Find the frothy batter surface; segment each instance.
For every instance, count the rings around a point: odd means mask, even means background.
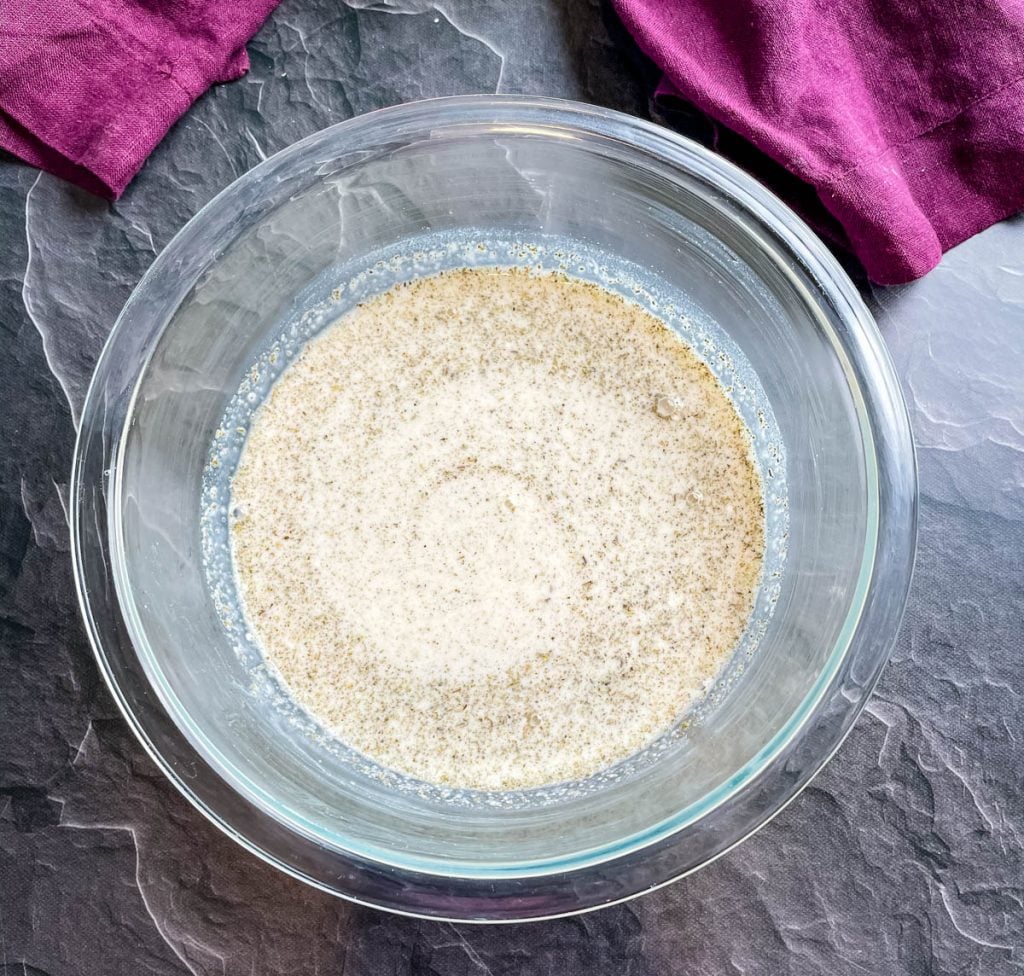
[[[672,724],[728,659],[751,613],[764,550],[762,497],[749,439],[732,404],[712,374],[666,326],[644,310],[592,284],[555,275],[467,269],[416,280],[362,304],[310,343],[280,378],[254,420],[232,487],[232,550],[242,599],[252,631],[296,699],[350,745],[385,765],[437,784],[508,790],[583,777],[632,754]]]

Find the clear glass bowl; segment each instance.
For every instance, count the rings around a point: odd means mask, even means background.
[[[73,566],[85,620],[102,671],[133,730],[168,777],[207,817],[247,848],[293,876],[361,903],[422,916],[488,921],[540,918],[591,909],[647,891],[705,864],[756,830],[798,793],[835,750],[863,707],[895,637],[911,576],[916,524],[916,471],[907,415],[892,367],[871,317],[848,279],[816,238],[788,209],[742,172],[691,142],[639,119],[584,105],[545,99],[479,96],[419,102],[365,115],[311,136],[253,169],[203,209],[160,255],[127,303],[103,351],[85,405],[72,475]],[[754,653],[702,718],[649,762],[592,781],[586,789],[519,794],[508,803],[466,803],[434,791],[401,790],[360,770],[288,721],[256,689],[216,610],[201,563],[201,493],[210,444],[226,406],[258,352],[339,268],[419,235],[444,232],[565,237],[639,264],[725,333],[755,369],[785,442],[789,514],[788,554],[774,614]]]

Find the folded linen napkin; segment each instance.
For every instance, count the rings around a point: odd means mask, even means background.
[[[628,30],[664,74],[658,98],[685,100],[777,162],[811,190],[817,205],[833,219],[817,222],[857,255],[874,281],[884,284],[904,283],[932,269],[945,251],[997,221],[1024,209],[1024,0],[731,0],[612,0]]]
[[[249,63],[244,47],[279,0],[17,0],[0,0],[0,146],[22,159],[103,196],[117,198],[173,123],[214,83],[234,80],[246,72]]]

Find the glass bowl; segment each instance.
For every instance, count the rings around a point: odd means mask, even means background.
[[[360,116],[313,135],[254,168],[205,207],[159,256],[128,301],[103,351],[84,408],[72,479],[73,560],[79,598],[100,667],[134,732],[167,776],[200,811],[242,845],[297,878],[360,903],[400,912],[455,920],[500,921],[547,917],[596,908],[657,887],[716,858],[762,825],[799,792],[834,752],[860,712],[888,656],[910,583],[916,526],[916,472],[908,419],[893,369],[870,315],[830,254],[789,210],[741,171],[684,138],[635,118],[593,107],[548,99],[480,96],[424,101]],[[785,447],[776,462],[788,485],[785,572],[764,584],[775,611],[694,719],[665,738],[649,758],[568,787],[488,796],[413,787],[354,762],[326,736],[311,734],[232,642],[202,560],[204,470],[224,411],[267,341],[341,293],[335,284],[377,254],[416,247],[423,235],[564,241],[629,262],[680,299],[690,321],[712,325],[753,368]]]

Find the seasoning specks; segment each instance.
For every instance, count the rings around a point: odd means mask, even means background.
[[[743,425],[718,381],[671,331],[648,312],[596,286],[559,275],[467,269],[416,280],[363,303],[303,349],[255,415],[232,488],[232,549],[242,599],[252,631],[293,696],[346,742],[386,766],[444,785],[506,790],[586,776],[634,752],[671,725],[717,673],[739,638],[750,613],[764,549],[760,485]]]

